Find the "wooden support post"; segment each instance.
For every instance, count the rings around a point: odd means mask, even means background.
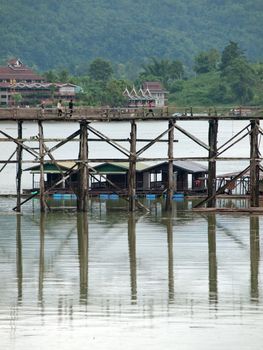
[[[211,208],[216,206],[216,160],[215,158],[217,154],[217,144],[218,124],[218,120],[216,119],[212,119],[210,120],[209,121],[209,133],[208,137],[209,141],[209,148],[208,179],[207,185],[208,189],[208,198],[212,197],[210,198],[212,199],[208,200],[207,206]]]
[[[166,206],[166,210],[171,211],[172,209],[172,200],[174,192],[174,183],[173,164],[173,153],[174,133],[174,127],[172,127],[174,123],[171,119],[169,122],[168,145],[168,178],[167,189]]]
[[[260,164],[259,157],[258,138],[259,132],[259,120],[251,120],[251,124],[250,145],[250,206],[253,207],[258,207],[259,205],[259,168]]]
[[[41,212],[45,212],[46,210],[45,193],[45,189],[44,170],[44,154],[45,152],[44,143],[43,128],[42,121],[38,121],[39,131],[39,151],[40,171],[40,179],[39,186],[40,206],[40,210]]]
[[[129,168],[128,179],[128,186],[129,206],[129,211],[135,211],[136,205],[136,144],[137,130],[137,126],[134,120],[132,120],[131,123],[130,144]]]
[[[21,144],[17,144],[17,169],[16,180],[17,198],[17,202],[16,207],[17,207],[16,211],[18,212],[21,212],[21,187],[22,167],[22,151],[23,149]],[[18,138],[21,143],[22,141],[22,126],[23,122],[22,121],[18,121]]]
[[[87,122],[83,120],[80,124],[80,132],[79,155],[79,160],[81,161],[78,166],[79,170],[78,177],[77,210],[80,212],[84,212],[88,211],[88,190],[89,182],[88,159],[88,139]]]

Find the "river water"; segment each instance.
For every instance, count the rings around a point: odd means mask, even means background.
[[[81,349],[104,350],[159,349],[201,350],[216,349],[261,350],[263,346],[263,319],[261,238],[262,216],[241,214],[200,214],[191,210],[194,203],[190,200],[176,199],[171,213],[167,213],[162,199],[143,201],[150,209],[150,213],[138,212],[132,214],[127,212],[127,203],[121,200],[91,200],[89,213],[83,215],[70,211],[40,214],[38,198],[24,204],[21,215],[11,212],[16,203],[15,197],[0,198],[0,348],[7,350],[24,350],[31,349],[50,350],[57,349],[70,350]],[[15,166],[7,166],[0,174],[1,193],[14,191]],[[196,145],[192,146],[182,136],[177,144],[178,156],[191,155],[200,155]],[[129,126],[124,123],[115,128],[108,125],[97,126],[103,132],[111,131],[113,137],[129,137]],[[69,136],[69,127],[50,123],[46,131],[46,136],[60,137]],[[162,123],[149,124],[145,123],[138,137],[151,137],[161,132]],[[207,128],[195,123],[183,126],[205,141]],[[77,143],[72,143],[64,149],[59,150],[57,157],[77,157]],[[240,126],[228,122],[221,133],[220,142],[237,132]],[[93,156],[107,157],[108,152],[101,143],[96,143],[89,149]],[[0,145],[1,158],[6,159],[12,151],[12,145],[6,142]],[[149,155],[167,156],[166,145],[159,143]],[[38,134],[35,125],[25,123],[24,137]],[[249,151],[248,142],[243,140],[236,153],[243,156]],[[243,168],[240,163],[220,165],[222,171]],[[69,200],[59,200],[51,206],[62,205],[71,207],[74,203]],[[12,123],[4,125],[10,134],[16,135],[16,127]],[[222,205],[243,206],[244,201],[227,201]],[[23,179],[25,187],[31,183],[30,176],[25,173]],[[110,155],[115,156],[114,149]]]
[[[148,214],[139,213],[128,214],[126,210],[127,204],[118,200],[92,200],[89,213],[83,215],[72,212],[40,214],[38,200],[25,204],[22,215],[12,214],[11,209],[15,202],[15,198],[8,198],[0,201],[0,263],[1,273],[0,296],[0,346],[4,350],[49,349],[107,349],[111,350],[132,349],[184,349],[188,350],[233,349],[262,349],[263,341],[262,325],[263,319],[261,237],[262,217],[237,214],[199,214],[191,211],[192,201],[174,201],[173,211],[169,215],[164,209],[164,203],[160,200],[145,203],[152,209]]]

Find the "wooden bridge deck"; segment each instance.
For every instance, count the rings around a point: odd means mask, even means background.
[[[263,109],[252,109],[247,112],[246,110],[240,112],[240,114],[233,114],[230,110],[219,112],[212,111],[204,112],[179,112],[173,108],[163,107],[165,108],[154,108],[152,113],[147,110],[149,109],[141,108],[136,109],[132,108],[85,108],[76,108],[71,116],[67,110],[59,117],[55,108],[50,108],[43,110],[40,108],[0,108],[0,121],[7,121],[11,120],[20,121],[33,121],[37,120],[56,121],[70,121],[74,122],[83,120],[92,121],[113,121],[146,120],[168,120],[172,119],[177,120],[209,120],[213,119],[226,120],[244,120],[263,119]]]

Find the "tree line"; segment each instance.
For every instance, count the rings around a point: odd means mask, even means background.
[[[81,74],[71,74],[67,69],[49,70],[43,74],[48,82],[69,82],[81,86],[82,90],[77,97],[77,103],[84,105],[95,106],[107,105],[112,106],[122,106],[126,103],[123,93],[125,87],[132,88],[132,86],[139,88],[144,81],[159,81],[168,92],[168,100],[170,104],[185,105],[221,105],[232,104],[263,105],[263,63],[251,63],[244,52],[236,42],[230,41],[221,52],[213,48],[207,51],[200,52],[194,59],[192,71],[186,70],[182,62],[178,60],[160,59],[153,57],[140,66],[137,76],[133,79],[127,79],[128,73],[123,65],[116,64],[101,58],[97,58],[82,68]]]

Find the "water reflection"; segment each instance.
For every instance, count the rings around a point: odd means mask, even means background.
[[[22,300],[23,294],[23,272],[22,253],[22,246],[21,227],[21,218],[20,214],[17,215],[16,226],[16,263],[17,283],[17,297],[19,302],[23,301]]]
[[[129,213],[128,222],[128,239],[129,253],[130,273],[131,296],[131,300],[132,304],[136,303],[137,297],[137,274],[136,253],[136,219],[134,211],[133,213]]]
[[[255,216],[251,216],[250,219],[250,266],[251,276],[250,280],[251,284],[251,300],[256,301],[258,301],[259,296],[258,279],[259,271],[260,249],[259,225],[259,217]]]
[[[83,214],[79,213],[77,215],[77,224],[78,244],[79,266],[80,298],[81,302],[85,302],[87,301],[88,293],[88,248],[89,250],[88,243],[88,218],[86,213]]]
[[[215,214],[212,214],[208,216],[208,234],[209,266],[209,298],[210,302],[218,303],[217,302],[218,298],[217,283],[217,269],[216,248],[216,218]]]
[[[168,298],[171,303],[174,299],[174,269],[173,250],[173,219],[170,214],[167,219],[167,238],[168,258]]]
[[[7,216],[2,219],[0,242],[0,265],[4,281],[0,286],[0,325],[9,330],[12,323],[12,337],[19,340],[18,333],[23,335],[32,332],[37,338],[41,331],[41,327],[58,328],[67,334],[68,330],[74,333],[78,329],[89,330],[103,326],[105,331],[98,334],[107,346],[107,329],[132,327],[135,337],[140,337],[140,329],[146,329],[154,340],[160,328],[165,335],[167,326],[172,333],[179,324],[196,332],[199,328],[201,339],[205,339],[205,328],[217,329],[224,324],[243,328],[243,324],[261,327],[263,320],[263,313],[261,285],[260,229],[261,217],[245,215],[199,214],[188,211],[189,203],[176,203],[171,214],[164,211],[162,203],[157,201],[151,204],[155,209],[151,214],[128,213],[120,208],[120,203],[94,203],[92,212],[87,214],[65,213]],[[170,348],[178,342],[173,338]],[[0,336],[4,335],[0,327]],[[169,348],[163,344],[162,348]]]
[[[46,216],[45,213],[41,213],[40,216],[40,225],[39,223],[40,231],[40,238],[39,243],[40,241],[39,248],[39,268],[38,287],[38,299],[39,303],[43,306],[43,290],[44,284],[45,264],[45,220]]]

